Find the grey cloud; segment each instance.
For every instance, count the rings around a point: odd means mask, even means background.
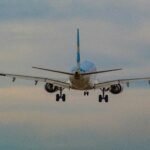
[[[142,21],[144,20],[142,19],[148,18],[149,10],[147,6],[149,4],[142,2],[145,4],[141,5],[140,4],[142,3],[133,0],[131,1],[105,0],[107,1],[101,0],[103,1],[91,0],[86,1],[84,0],[75,0],[77,1],[69,0],[60,1],[48,0],[42,0],[44,1],[36,0],[11,0],[13,1],[5,0],[1,0],[0,5],[0,18],[6,20],[11,19],[15,20],[16,19],[41,19],[46,18],[44,19],[61,20],[59,19],[71,20],[74,18],[80,18],[85,19],[87,18],[93,20],[98,19],[119,24],[123,24],[130,25],[134,26]],[[142,8],[147,8],[145,9]]]
[[[0,16],[1,20],[13,20],[24,19],[29,18],[27,19],[34,18],[41,18],[45,16],[48,12],[50,8],[51,9],[48,5],[47,1],[33,0],[10,0],[1,0],[0,3]]]
[[[46,150],[49,149],[80,149],[78,148],[87,149],[92,149],[99,150],[100,147],[103,150],[107,149],[140,150],[148,150],[149,148],[150,133],[149,106],[149,90],[128,90],[121,95],[117,96],[111,96],[111,101],[107,106],[102,104],[98,105],[96,100],[97,96],[96,94],[88,98],[83,97],[78,93],[73,93],[64,105],[56,103],[53,99],[54,96],[45,96],[38,88],[38,93],[35,88],[28,91],[28,87],[21,89],[18,87],[15,93],[11,91],[10,88],[4,90],[1,97],[0,122],[0,130],[1,134],[0,139],[0,147],[4,149],[40,149],[42,148]],[[10,90],[11,95],[11,96],[4,100],[8,94]],[[33,94],[37,92],[37,94]]]
[[[61,12],[66,12],[66,15],[73,15],[73,13],[68,14],[68,10],[69,11],[75,12],[75,8],[79,10],[74,14],[74,18],[70,20],[48,20],[38,20],[37,18],[32,20],[8,20],[0,23],[0,72],[2,72],[38,75],[41,76],[41,71],[34,71],[30,68],[34,65],[44,67],[57,69],[69,71],[72,66],[76,65],[75,59],[76,53],[76,28],[80,26],[81,38],[81,55],[82,61],[86,59],[93,61],[97,65],[97,69],[115,68],[117,67],[135,69],[143,72],[143,67],[148,75],[149,53],[149,39],[150,35],[149,30],[149,20],[147,20],[143,23],[138,24],[135,26],[129,26],[129,24],[117,24],[113,22],[108,22],[107,20],[95,19],[93,22],[92,17],[85,17],[83,20],[84,13],[79,12],[85,10],[92,14],[93,8],[95,8],[98,12],[98,8],[108,4],[108,1],[93,1],[81,1],[80,4],[82,5],[78,5],[79,1],[69,1],[69,0],[65,2],[53,1],[44,1],[43,5],[47,4],[48,8],[50,6],[59,12],[58,15]],[[112,5],[117,5],[114,1],[110,1],[109,7],[114,6]],[[42,75],[53,76],[53,74],[42,72]],[[131,7],[128,2],[124,7],[130,6],[132,9],[133,5],[131,2]],[[90,5],[86,5],[83,10],[81,8],[86,2]],[[76,19],[75,15],[77,12],[80,18]],[[120,8],[121,2],[117,4]],[[17,0],[13,4],[17,3]],[[135,8],[139,10],[139,7]]]
[[[149,63],[148,39],[150,34],[147,32],[142,32],[145,25],[135,29],[123,27],[118,25],[111,24],[107,22],[86,20],[75,19],[68,23],[68,22],[60,20],[61,21],[24,21],[1,23],[0,26],[0,43],[1,47],[0,52],[0,61],[1,71],[25,72],[28,72],[32,65],[38,65],[60,69],[64,70],[65,67],[67,72],[75,64],[76,46],[76,30],[77,24],[81,29],[81,51],[82,61],[86,59],[92,60],[94,62],[98,65],[98,69],[102,69],[118,67],[128,67],[133,68],[141,66],[142,67]],[[24,71],[27,69],[28,71]]]
[[[144,0],[141,2],[136,0],[128,1],[107,0],[103,1],[94,0],[66,1],[56,1],[51,0],[47,1],[31,0],[24,1],[16,0],[0,0],[0,15],[1,19],[0,26],[0,72],[14,73],[52,77],[57,75],[38,71],[32,71],[30,66],[34,65],[69,71],[70,67],[76,64],[75,60],[76,50],[76,28],[80,26],[81,38],[81,50],[82,60],[87,59],[91,60],[97,64],[99,69],[113,68],[119,66],[129,68],[129,71],[124,70],[123,75],[129,75],[130,71],[134,78],[135,71],[139,70],[141,76],[149,74],[149,39],[150,35],[149,30],[149,19],[147,19],[149,10],[148,3]],[[13,84],[10,83],[12,79],[0,78],[1,89],[0,92],[1,97],[0,114],[0,148],[3,149],[46,149],[95,149],[100,149],[145,150],[149,150],[150,145],[149,143],[150,139],[149,104],[149,90],[125,91],[121,95],[115,96],[111,96],[111,102],[107,105],[97,105],[97,97],[98,93],[91,93],[91,97],[87,98],[82,97],[82,93],[71,92],[66,92],[68,96],[68,101],[63,105],[54,102],[55,95],[50,95],[43,91],[43,85],[36,89],[30,88],[28,84],[31,81],[22,81],[18,80]],[[116,74],[112,76],[105,75],[108,79],[116,77]],[[8,84],[13,88],[4,88]],[[16,88],[15,85],[24,85]],[[40,19],[45,17],[45,21]]]

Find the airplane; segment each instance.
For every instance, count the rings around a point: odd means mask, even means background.
[[[107,104],[109,100],[107,95],[106,92],[110,92],[112,94],[119,94],[124,91],[123,90],[123,85],[127,85],[129,88],[129,83],[132,82],[140,80],[146,80],[150,85],[150,77],[138,78],[123,79],[111,80],[100,82],[96,79],[96,74],[101,74],[115,71],[119,71],[123,69],[122,68],[107,70],[97,71],[94,63],[89,61],[85,61],[81,63],[80,58],[80,36],[79,29],[77,29],[77,47],[76,62],[76,66],[70,71],[72,72],[67,72],[56,70],[49,69],[38,67],[32,67],[32,68],[45,71],[49,71],[55,73],[66,75],[68,76],[68,79],[64,81],[58,79],[54,79],[42,77],[31,76],[23,75],[0,73],[0,76],[9,77],[11,77],[13,82],[15,82],[16,78],[24,79],[29,80],[33,80],[37,86],[38,82],[44,82],[45,84],[45,88],[46,92],[51,93],[60,92],[56,94],[56,101],[59,101],[61,98],[64,103],[66,100],[66,95],[63,93],[64,89],[69,89],[84,91],[84,96],[88,96],[89,94],[89,90],[93,90],[100,89],[102,93],[102,94],[99,95],[98,100],[100,103],[104,100]]]

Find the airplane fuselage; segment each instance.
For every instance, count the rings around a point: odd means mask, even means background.
[[[41,77],[22,75],[4,73],[0,73],[0,77],[1,76],[11,77],[13,82],[17,79],[15,78],[20,78],[28,80],[32,80],[36,83],[34,84],[37,85],[38,81],[46,83],[45,84],[45,88],[46,92],[50,93],[54,93],[58,91],[61,92],[56,94],[56,101],[59,101],[61,98],[64,103],[66,100],[66,96],[63,92],[64,89],[69,89],[80,90],[84,91],[84,96],[88,96],[89,94],[89,90],[93,90],[97,89],[101,90],[102,94],[100,94],[98,98],[99,102],[101,102],[104,100],[107,104],[108,100],[108,95],[104,93],[109,92],[112,94],[120,94],[123,90],[123,86],[125,83],[128,87],[129,86],[129,82],[134,81],[142,80],[146,80],[150,83],[150,77],[138,78],[123,79],[111,80],[102,81],[100,82],[95,79],[96,78],[96,74],[100,74],[105,73],[122,70],[121,68],[117,69],[112,69],[106,70],[96,71],[96,67],[95,64],[89,61],[85,61],[81,64],[80,57],[80,42],[79,29],[77,29],[77,43],[76,62],[76,67],[75,67],[69,72],[57,70],[43,68],[41,67],[32,67],[35,69],[43,70],[61,74],[69,76],[69,79],[65,80],[56,79]]]
[[[96,67],[95,64],[91,63],[93,62],[86,61],[84,62],[80,65],[80,70],[76,67],[75,66],[72,70],[72,73],[74,73],[74,75],[71,75],[69,79],[70,79],[72,89],[81,90],[88,90],[93,88],[93,85],[91,81],[94,79],[95,79],[95,75],[84,75],[83,77],[82,73],[85,73],[92,72],[96,71]]]

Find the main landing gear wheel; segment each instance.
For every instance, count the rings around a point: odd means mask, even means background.
[[[67,95],[63,94],[62,97],[61,97],[63,102],[67,101],[66,100],[66,96]]]
[[[105,102],[108,103],[109,99],[108,100],[108,95],[106,95],[105,98]]]
[[[99,100],[100,104],[104,99],[107,104],[109,100],[108,98],[108,95],[104,96],[104,97],[101,95],[99,95]]]
[[[99,102],[102,102],[103,98],[102,99],[102,95],[99,95]]]
[[[67,95],[63,94],[62,95],[56,94],[56,99],[57,103],[61,98],[64,103],[66,100],[66,96]]]
[[[104,88],[102,90],[102,95],[99,95],[99,102],[102,102],[104,99],[107,104],[109,100],[108,95],[105,95],[105,91],[106,92],[109,90]]]
[[[59,94],[56,94],[56,101],[58,102],[60,98]]]
[[[66,100],[66,95],[64,94],[62,94],[62,89],[60,89],[60,94],[56,94],[56,99],[57,103],[61,98],[64,103]]]

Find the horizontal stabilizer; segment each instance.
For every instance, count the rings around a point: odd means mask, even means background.
[[[48,69],[36,67],[32,67],[32,68],[41,70],[53,72],[67,75],[75,75],[72,73],[66,72],[55,70]]]
[[[99,71],[86,73],[80,74],[83,75],[87,75],[98,74],[110,72],[122,70],[121,68],[119,69],[115,69],[109,70]]]
[[[32,67],[32,68],[41,70],[53,72],[67,75],[74,75],[74,73],[66,72],[61,71],[57,70],[46,69],[44,68],[36,67]],[[111,70],[98,71],[94,72],[82,73],[80,74],[84,76],[85,75],[90,75],[97,74],[110,72],[122,70],[123,69],[113,69]]]

